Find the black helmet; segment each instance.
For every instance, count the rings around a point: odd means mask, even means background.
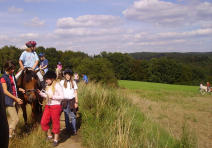
[[[69,69],[66,69],[64,72],[64,76],[66,74],[73,75],[73,71]]]
[[[56,77],[57,77],[55,72],[50,70],[49,72],[48,70],[44,76],[44,79],[56,79]]]

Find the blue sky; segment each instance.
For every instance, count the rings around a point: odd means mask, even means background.
[[[54,47],[60,50],[65,50],[82,51],[91,54],[97,54],[103,51],[115,52],[189,52],[212,51],[212,0],[0,0],[0,47],[7,45],[13,45],[20,48],[25,48],[24,43],[29,40],[36,40],[40,46],[49,47]]]

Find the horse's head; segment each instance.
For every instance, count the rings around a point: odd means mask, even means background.
[[[19,79],[18,81],[19,87],[23,88],[25,91],[24,98],[26,102],[31,103],[35,101],[36,99],[37,101],[37,91],[35,90],[40,89],[40,82],[38,77],[35,71],[31,70],[27,68],[25,68],[22,73],[22,74]]]

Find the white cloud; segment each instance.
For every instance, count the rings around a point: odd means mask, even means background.
[[[133,5],[123,11],[123,14],[126,18],[143,22],[147,22],[155,24],[170,25],[184,25],[193,24],[197,23],[201,21],[210,21],[212,18],[212,3],[206,2],[200,2],[197,4],[190,3],[186,5],[184,4],[178,4],[176,3],[159,0],[138,0],[140,1],[135,1]]]
[[[212,37],[212,28],[206,28],[204,29],[199,29],[188,32],[183,32],[181,33],[175,32],[159,33],[158,36],[164,38],[181,38],[190,37],[188,38],[195,37],[206,36],[211,35]]]
[[[28,33],[24,34],[21,34],[20,37],[23,38],[34,39],[39,37],[39,34],[37,33]]]
[[[14,6],[12,6],[8,8],[8,12],[11,13],[22,13],[24,10],[21,8],[17,8]]]
[[[30,22],[27,22],[23,23],[27,26],[36,27],[41,27],[45,25],[45,21],[44,20],[40,20],[38,17],[34,17],[34,18],[29,21]]]
[[[58,27],[61,28],[65,28],[82,27],[112,27],[117,25],[121,23],[121,18],[117,16],[105,15],[83,15],[85,16],[80,16],[75,19],[71,17],[62,18],[58,19],[57,24]]]
[[[121,32],[121,29],[117,28],[112,28],[109,30],[104,28],[100,29],[96,29],[80,28],[76,28],[72,29],[57,29],[55,30],[55,34],[63,36],[70,36],[68,35],[73,36],[91,36],[93,35],[98,36],[102,35],[102,36],[110,34],[111,35],[113,34],[117,34]]]

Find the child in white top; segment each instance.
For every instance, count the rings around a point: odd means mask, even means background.
[[[61,105],[61,101],[64,97],[63,93],[63,89],[59,82],[56,81],[56,73],[53,71],[48,71],[44,76],[45,80],[47,84],[46,89],[44,92],[38,90],[38,92],[42,97],[46,98],[47,103],[46,103],[45,107],[41,121],[41,126],[44,131],[47,131],[48,139],[51,139],[52,137],[51,131],[49,125],[51,119],[52,121],[52,132],[55,134],[53,146],[57,146],[58,144],[59,135],[60,129],[60,116],[62,109],[60,103]]]
[[[72,80],[73,74],[74,73],[70,70],[66,70],[65,69],[64,74],[65,79],[63,81],[62,79],[60,83],[63,87],[64,97],[64,102],[62,103],[63,109],[65,115],[65,119],[66,127],[67,131],[70,131],[70,122],[72,125],[74,134],[76,135],[77,131],[76,126],[76,110],[78,106],[78,101],[77,90],[78,88],[76,82]]]

